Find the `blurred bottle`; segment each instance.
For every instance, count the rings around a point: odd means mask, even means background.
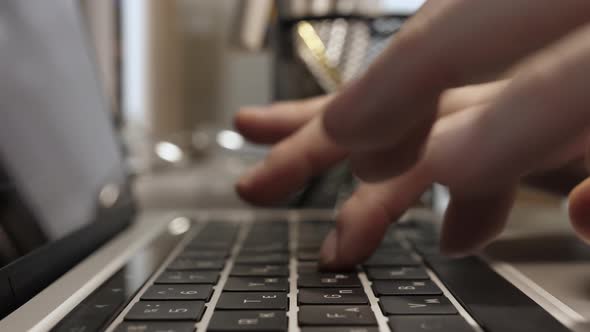
[[[122,83],[123,113],[126,135],[134,162],[133,167],[140,170],[152,167],[162,161],[179,162],[193,153],[192,142],[192,131],[195,125],[194,116],[185,106],[184,71],[184,48],[178,1],[172,0],[163,1],[157,0],[124,0],[122,4]],[[158,146],[164,146],[163,150],[158,150]]]

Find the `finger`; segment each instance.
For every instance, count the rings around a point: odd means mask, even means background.
[[[351,167],[355,175],[364,181],[369,182],[378,182],[398,175],[413,167],[421,157],[423,153],[423,146],[430,132],[431,127],[430,122],[425,122],[424,126],[415,130],[400,147],[381,151],[355,153],[350,155],[350,159]]]
[[[487,193],[481,197],[470,196],[464,196],[451,192],[451,200],[445,214],[441,236],[441,252],[447,255],[454,256],[461,256],[474,253],[481,249],[500,234],[504,227],[510,210],[513,204],[514,198],[515,187],[512,186],[496,193]]]
[[[397,178],[379,184],[362,184],[352,196],[344,204],[338,214],[336,228],[329,233],[322,246],[321,253],[321,263],[324,268],[331,269],[349,268],[367,258],[377,247],[390,223],[398,219],[420,196],[431,183],[418,166],[407,173]]]
[[[438,106],[438,116],[441,117],[475,106],[489,103],[494,98],[506,87],[509,82],[508,79],[481,84],[471,85],[462,87],[449,89],[443,92],[440,98]]]
[[[241,134],[253,142],[266,144],[275,143],[292,134],[309,121],[317,114],[322,111],[325,105],[331,97],[331,95],[327,95],[298,101],[290,101],[274,103],[269,106],[257,107],[243,107],[236,115],[234,121],[235,126]]]
[[[297,132],[272,148],[268,156],[240,179],[236,188],[241,197],[250,202],[257,204],[269,204],[282,201],[295,191],[303,187],[311,177],[329,168],[346,156],[346,151],[332,143],[326,136],[320,123],[320,118],[316,117]]]
[[[590,143],[590,127],[564,147],[546,156],[543,160],[538,163],[533,172],[540,172],[558,168],[570,163],[578,161],[583,162],[585,156],[585,152],[589,141]]]
[[[434,180],[451,187],[452,201],[444,221],[442,247],[448,253],[461,254],[479,248],[495,236],[502,228],[512,200],[509,190],[519,177],[547,161],[547,156],[560,156],[560,151],[568,151],[587,131],[590,103],[586,95],[585,79],[590,73],[590,47],[582,42],[590,36],[590,27],[575,33],[531,59],[493,102],[445,117],[436,124],[423,161],[432,172]],[[583,220],[586,210],[582,207],[588,198],[583,186],[572,194],[574,203],[571,210],[574,227],[585,237],[588,233]],[[467,157],[467,162],[459,163],[463,158]]]
[[[569,196],[569,213],[573,228],[581,238],[590,243],[590,179],[587,179],[573,189]]]
[[[517,61],[563,36],[587,21],[590,16],[590,2],[581,0],[566,0],[562,1],[546,0],[533,1],[525,0],[502,0],[498,1],[445,1],[443,5],[438,1],[428,2],[402,29],[379,59],[371,66],[366,74],[346,88],[326,106],[324,121],[328,135],[338,143],[351,149],[382,150],[398,144],[418,125],[416,121],[427,121],[436,110],[437,100],[441,92],[447,88],[466,84],[476,77],[512,65]]]
[[[493,192],[517,181],[519,177],[538,167],[547,157],[569,146],[588,131],[590,100],[587,96],[587,78],[590,73],[590,45],[585,42],[590,36],[590,28],[585,28],[571,35],[533,57],[522,66],[519,73],[493,102],[470,110],[453,114],[438,121],[426,148],[425,157],[435,173],[434,179],[463,193],[470,191],[477,193],[484,189]]]
[[[363,180],[369,182],[381,181],[387,178],[395,176],[410,168],[420,159],[423,152],[423,146],[430,133],[432,120],[422,122],[422,126],[414,129],[399,145],[391,149],[376,151],[353,153],[350,157],[353,170],[358,177]],[[470,108],[488,103],[502,91],[507,86],[508,80],[502,80],[494,82],[467,86],[459,88],[449,89],[442,94],[439,103],[437,115],[441,117]]]

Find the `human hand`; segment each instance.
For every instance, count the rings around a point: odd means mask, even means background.
[[[245,136],[257,142],[276,143],[266,160],[241,179],[236,188],[244,199],[264,205],[282,199],[305,184],[310,177],[345,159],[349,159],[355,173],[364,182],[339,211],[336,230],[329,234],[322,248],[322,263],[329,267],[350,266],[365,258],[374,250],[391,220],[397,219],[431,183],[438,182],[450,187],[451,200],[443,225],[441,249],[448,254],[463,254],[481,248],[501,231],[512,203],[515,186],[520,177],[534,170],[553,167],[583,155],[590,122],[590,99],[586,91],[586,80],[590,73],[590,28],[583,25],[590,20],[590,1],[463,1],[430,1],[400,31],[390,46],[363,77],[336,94],[307,101],[278,104],[262,110],[245,109],[237,115],[236,125]],[[583,222],[590,213],[590,183],[584,182],[571,193],[570,210],[575,229],[585,238],[590,238],[590,226]],[[510,80],[456,89],[452,88],[509,68],[513,70]]]

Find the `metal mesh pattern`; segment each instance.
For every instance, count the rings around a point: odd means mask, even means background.
[[[328,92],[336,90],[341,86],[365,72],[368,67],[383,51],[392,37],[400,28],[404,19],[392,17],[367,20],[363,19],[351,19],[347,20],[342,18],[302,22],[296,25],[293,31],[297,54],[324,89]]]

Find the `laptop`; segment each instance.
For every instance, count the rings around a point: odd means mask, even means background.
[[[176,210],[142,211],[135,207],[123,161],[123,155],[110,120],[76,2],[69,0],[3,0],[0,4],[0,268],[0,331],[60,331],[175,332],[206,331],[375,332],[442,331],[539,332],[590,331],[590,250],[567,231],[558,227],[565,219],[559,209],[523,208],[514,215],[520,226],[512,230],[482,255],[453,260],[439,254],[437,247],[439,214],[428,207],[417,206],[390,228],[376,253],[352,271],[326,272],[317,270],[318,250],[332,223],[334,205],[355,185],[345,165],[313,181],[291,209],[259,210]]]

